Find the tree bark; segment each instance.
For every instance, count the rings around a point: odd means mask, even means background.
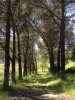
[[[27,75],[27,57],[28,53],[29,41],[29,32],[27,30],[28,35],[27,39],[26,50],[24,56],[24,67],[23,74],[24,76]]]
[[[48,49],[49,55],[50,67],[50,72],[54,74],[55,70],[54,62],[54,58],[53,47],[51,47],[49,51]]]
[[[19,33],[17,33],[17,37],[18,45],[18,59],[19,71],[19,79],[22,79],[22,71],[21,60],[21,56],[20,43],[20,38]]]
[[[61,78],[64,79],[65,71],[65,0],[62,0],[61,3],[62,16],[61,23],[61,30],[60,28],[61,32]]]
[[[59,76],[60,68],[61,66],[60,65],[61,61],[60,63],[61,59],[60,61],[61,51],[60,46],[60,42],[59,40],[59,45],[57,53],[58,54],[57,57],[57,76]]]
[[[13,50],[12,63],[12,82],[15,83],[16,83],[15,74],[15,66],[16,54],[16,47],[15,34],[15,28],[14,19],[12,19],[12,23],[13,31]]]
[[[10,52],[9,54],[10,50],[10,17],[11,9],[10,4],[11,6],[11,0],[7,0],[7,14],[6,27],[6,35],[5,48],[5,63],[4,74],[4,78],[3,87],[6,89],[8,89],[9,85],[9,74],[10,60]]]

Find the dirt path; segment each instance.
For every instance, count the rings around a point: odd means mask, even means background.
[[[48,87],[28,87],[27,89],[15,90],[10,92],[9,95],[8,99],[6,100],[75,100],[75,97],[72,97],[67,95],[63,93],[58,93],[52,90],[49,90]],[[41,88],[41,91],[35,91],[36,89],[34,88],[39,88],[37,89]]]
[[[75,100],[75,97],[71,97],[67,96],[61,94],[61,95],[48,94],[43,94],[45,95],[38,96],[34,97],[36,96],[29,97],[25,97],[27,96],[23,97],[19,95],[18,97],[9,97],[9,99],[7,100]]]

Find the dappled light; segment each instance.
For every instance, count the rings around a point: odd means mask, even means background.
[[[75,100],[75,0],[0,0],[0,100]]]

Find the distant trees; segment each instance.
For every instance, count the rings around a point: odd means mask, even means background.
[[[75,45],[72,50],[72,58],[71,58],[74,62],[75,60]]]
[[[58,77],[61,73],[61,78],[64,78],[65,74],[65,60],[66,60],[65,56],[65,52],[72,42],[72,37],[74,37],[73,30],[73,29],[69,27],[69,26],[73,25],[70,23],[74,23],[74,20],[70,19],[71,18],[75,15],[74,13],[70,15],[68,15],[68,9],[70,9],[69,5],[71,5],[71,6],[75,3],[74,1],[72,2],[69,0],[68,1],[64,0],[49,0],[51,1],[43,0],[25,0],[27,1],[21,0],[8,0],[0,2],[0,13],[2,13],[2,15],[0,15],[0,33],[2,37],[1,38],[0,45],[3,50],[4,50],[5,54],[5,59],[4,76],[4,80],[3,84],[4,88],[7,88],[9,85],[9,81],[10,73],[9,75],[10,62],[11,60],[12,66],[12,74],[11,78],[13,83],[16,83],[16,60],[18,63],[18,73],[19,79],[22,79],[22,76],[26,76],[29,73],[33,72],[37,72],[35,66],[36,66],[34,62],[36,61],[35,54],[35,47],[36,41],[39,35],[40,35],[44,42],[47,48],[48,53],[49,57],[50,64],[50,68],[49,68],[52,73],[57,73]],[[74,58],[74,49],[72,53],[72,58]],[[3,7],[5,4],[5,8]]]
[[[46,45],[48,48],[50,56],[50,64],[52,69],[50,70],[53,70],[52,73],[54,70],[55,69],[56,70],[54,67],[55,67],[54,62],[55,62],[54,57],[53,49],[50,48],[54,48],[53,43],[51,43],[55,40],[53,39],[54,35],[53,34],[52,39],[51,41],[51,36],[53,30],[54,32],[54,29],[58,30],[55,32],[54,33],[58,32],[58,34],[56,35],[59,40],[57,42],[56,41],[58,48],[59,46],[58,51],[57,55],[58,53],[57,65],[57,73],[61,72],[61,78],[64,78],[65,70],[65,53],[66,41],[65,43],[66,37],[65,38],[66,30],[66,22],[69,21],[66,16],[66,9],[67,11],[69,4],[70,6],[70,1],[68,6],[68,1],[62,0],[61,1],[60,3],[60,1],[56,1],[56,0],[55,1],[51,1],[47,2],[46,0],[42,1],[44,0],[38,1],[37,0],[35,1],[33,0],[34,3],[33,4],[35,7],[36,9],[36,6],[38,10],[39,8],[45,10],[39,15],[43,15],[42,16],[41,20],[43,20],[44,17],[44,21],[42,22],[42,26],[44,27],[43,31],[41,31],[43,30],[39,31],[43,36],[44,37],[43,39],[47,45]],[[51,26],[52,28],[52,24],[54,28],[54,25],[58,26],[56,28],[52,29]],[[44,22],[47,28],[45,32]],[[40,27],[39,25],[39,29],[43,29]],[[51,28],[51,29],[50,31],[49,28]],[[50,19],[47,18],[50,17]],[[48,39],[47,37],[48,34]]]

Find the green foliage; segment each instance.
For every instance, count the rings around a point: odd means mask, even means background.
[[[4,61],[4,52],[1,48],[0,51],[0,61]]]
[[[64,73],[75,74],[75,67],[71,68],[69,68],[65,71],[66,72]]]
[[[28,91],[28,89],[30,89],[36,93],[43,93],[44,89],[42,88],[47,88],[49,92],[50,91],[52,91],[50,90],[57,92],[57,93],[62,92],[66,93],[70,95],[75,95],[75,81],[74,74],[66,74],[66,79],[64,80],[59,79],[61,78],[56,78],[56,77],[49,73],[45,73],[45,75],[43,72],[42,74],[38,74],[34,75],[36,74],[29,75],[24,78],[22,79],[24,80],[19,80],[17,79],[18,84],[14,85],[15,84],[11,84],[12,88],[10,88],[8,92],[6,92],[0,89],[0,100],[7,100],[5,99],[9,97],[7,96],[11,96],[7,94],[14,91],[17,91],[24,90]],[[1,85],[0,87],[2,87]]]
[[[70,68],[74,68],[75,66],[75,62],[71,61],[69,61],[66,65],[66,69]]]
[[[75,47],[74,45],[72,52],[72,60],[75,61]]]
[[[8,91],[4,91],[2,88],[2,85],[3,75],[0,76],[0,100],[6,100],[6,97],[7,99],[9,95],[10,97],[9,93],[15,91],[13,92],[24,90],[28,91],[29,90],[30,92],[30,89],[34,92],[38,94],[41,93],[43,93],[44,89],[45,88],[49,90],[47,91],[51,91],[51,90],[56,92],[57,93],[61,93],[59,92],[63,93],[62,92],[67,94],[69,95],[73,95],[74,97],[75,93],[75,73],[71,74],[72,73],[66,73],[65,80],[61,80],[61,79],[56,77],[50,73],[45,72],[45,73],[40,72],[42,73],[40,74],[32,74],[25,77],[24,76],[22,80],[18,80],[18,76],[16,79],[17,79],[17,84],[15,85],[11,83],[11,80],[10,83],[10,89],[9,87]],[[70,69],[71,70],[75,69],[75,62],[70,62],[66,64],[66,70]]]
[[[70,61],[72,57],[72,48],[67,48],[65,52],[65,58],[66,60],[65,61],[66,63]]]
[[[18,81],[19,83],[19,85],[26,86],[32,86],[30,87],[35,86],[36,86],[36,87],[38,91],[42,91],[42,89],[40,88],[38,90],[38,85],[39,87],[45,86],[49,88],[49,90],[53,90],[57,92],[62,92],[66,93],[70,95],[75,95],[75,91],[74,93],[75,89],[75,81],[74,74],[66,74],[66,79],[64,80],[59,79],[61,78],[56,78],[56,77],[49,73],[45,73],[47,74],[43,74],[31,75],[32,76],[28,75],[30,76],[24,78],[22,81]]]

